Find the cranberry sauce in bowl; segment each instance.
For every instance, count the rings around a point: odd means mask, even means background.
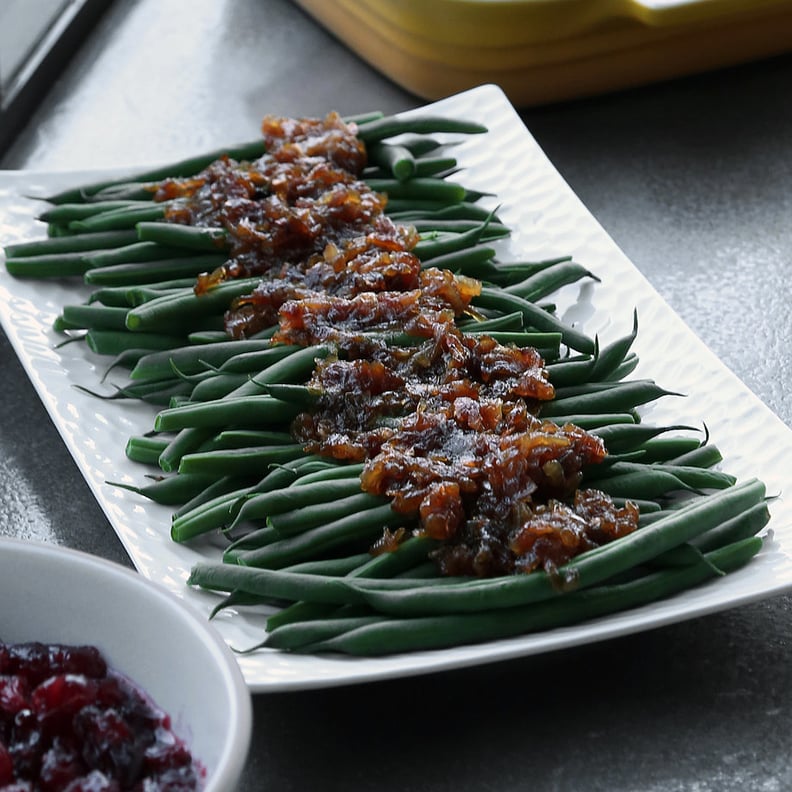
[[[172,732],[169,716],[129,679],[110,668],[96,647],[35,643],[0,645],[0,788],[48,792],[113,792],[117,790],[145,790],[161,792],[195,792],[203,787],[204,770],[192,756],[187,745]]]
[[[251,697],[234,656],[205,617],[177,597],[129,569],[89,555],[52,545],[0,538],[0,789],[13,778],[13,790],[138,790],[230,792],[237,786],[248,751],[252,725]]]

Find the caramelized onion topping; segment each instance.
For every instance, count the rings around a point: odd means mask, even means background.
[[[275,341],[293,345],[332,344],[337,352],[316,365],[309,387],[321,395],[315,408],[296,417],[291,431],[308,452],[366,464],[360,481],[364,491],[391,498],[393,508],[439,545],[432,555],[442,575],[489,576],[542,569],[553,574],[575,555],[636,530],[639,511],[632,503],[618,509],[604,493],[579,489],[584,468],[602,461],[607,453],[600,439],[573,425],[560,426],[536,417],[542,404],[555,396],[537,350],[504,345],[487,336],[463,335],[455,325],[482,287],[478,281],[424,265],[413,252],[419,238],[413,227],[396,224],[384,214],[387,199],[360,180],[367,156],[354,128],[332,113],[321,120],[265,117],[262,127],[267,153],[251,163],[220,159],[195,177],[164,181],[155,198],[168,201],[167,221],[223,228],[229,233],[229,260],[215,271],[199,276],[195,289],[199,295],[228,279],[261,275],[260,284],[230,305],[224,327],[232,338],[244,338],[276,325]],[[404,528],[385,532],[371,552],[394,551],[409,534]],[[413,345],[395,346],[394,339],[408,337]]]

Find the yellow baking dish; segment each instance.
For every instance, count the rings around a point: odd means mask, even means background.
[[[426,99],[435,99],[484,83],[498,83],[516,106],[533,105],[609,91],[779,54],[792,49],[792,0],[332,0],[294,0],[301,7],[370,64],[408,90]]]

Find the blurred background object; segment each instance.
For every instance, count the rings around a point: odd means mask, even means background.
[[[24,124],[51,84],[89,33],[103,11],[108,8],[113,0],[4,0],[0,5],[0,153],[7,147]]]

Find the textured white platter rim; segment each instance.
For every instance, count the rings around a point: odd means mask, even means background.
[[[501,249],[502,259],[540,259],[570,253],[602,280],[568,289],[557,300],[562,316],[605,343],[630,331],[635,308],[640,319],[635,349],[642,361],[634,376],[650,378],[685,397],[667,397],[646,412],[646,422],[706,426],[725,459],[722,468],[740,479],[763,478],[769,494],[780,496],[771,503],[772,518],[761,552],[745,569],[664,601],[574,626],[478,645],[370,659],[291,655],[263,649],[237,658],[253,693],[335,686],[445,670],[552,651],[674,623],[781,593],[792,585],[792,519],[786,465],[792,457],[792,431],[740,382],[675,314],[593,218],[545,156],[499,88],[488,84],[427,106],[420,111],[480,120],[490,132],[461,141],[452,151],[464,169],[459,177],[467,187],[495,193],[500,216],[515,231]],[[142,483],[147,469],[126,459],[124,449],[128,437],[151,429],[155,408],[130,401],[102,401],[77,390],[76,385],[98,389],[107,361],[91,355],[82,343],[56,347],[62,338],[50,329],[63,304],[82,302],[89,292],[79,285],[15,280],[0,265],[0,321],[21,362],[87,482],[140,574],[160,583],[208,614],[217,599],[212,595],[184,585],[193,563],[219,557],[219,550],[206,540],[187,547],[169,540],[170,511],[106,482]],[[27,198],[102,177],[95,172],[28,172],[0,171],[0,245],[43,236],[43,226],[33,218],[43,204]],[[228,609],[212,622],[229,645],[242,650],[259,642],[263,629],[263,619]]]

